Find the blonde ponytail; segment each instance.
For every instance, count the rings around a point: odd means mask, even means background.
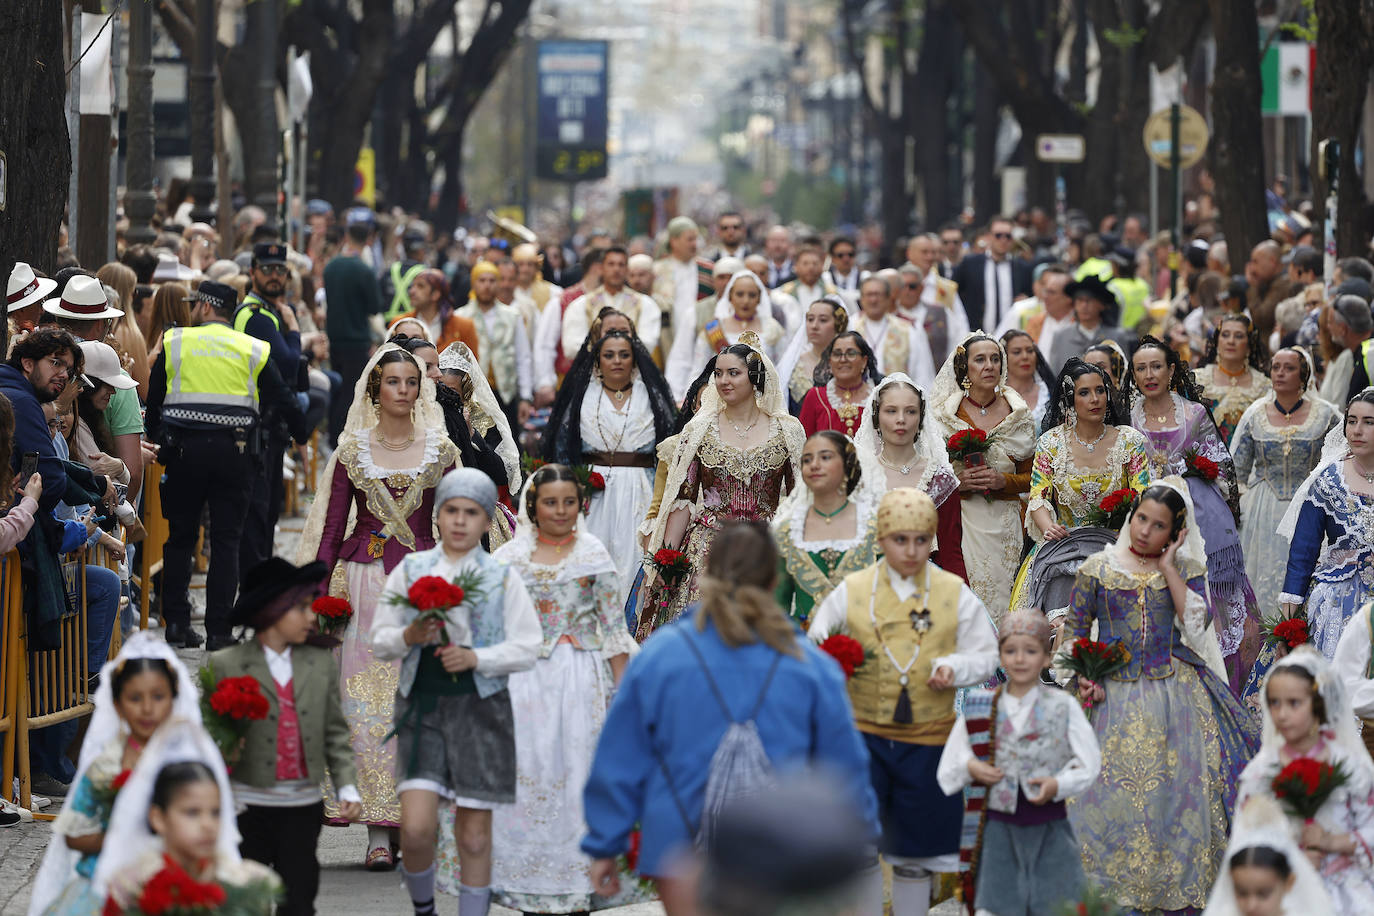
[[[723,642],[732,648],[761,642],[781,653],[800,659],[801,653],[793,624],[776,602],[773,591],[777,576],[778,554],[770,533],[760,523],[742,522],[726,526],[717,535],[707,562],[707,570],[699,579],[700,610],[696,622],[698,630],[703,630],[708,620],[714,625]]]

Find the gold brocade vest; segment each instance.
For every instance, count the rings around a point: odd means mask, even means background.
[[[861,731],[903,733],[902,740],[923,744],[943,744],[956,718],[954,708],[955,690],[934,691],[927,686],[934,660],[957,652],[958,610],[962,581],[958,576],[930,566],[930,629],[918,637],[909,614],[921,609],[916,596],[902,602],[891,587],[884,561],[845,577],[848,599],[846,628],[848,635],[862,643],[867,657],[847,683],[852,707]],[[894,724],[894,713],[904,686],[900,683],[901,672],[884,651],[884,643],[899,664],[907,664],[919,645],[921,652],[907,674],[907,690],[912,710],[912,725]],[[869,605],[876,579],[878,585],[872,608],[884,641],[880,644],[870,618]]]

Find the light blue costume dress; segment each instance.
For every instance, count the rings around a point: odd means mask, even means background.
[[[1095,620],[1100,641],[1122,640],[1133,656],[1127,666],[1105,680],[1105,699],[1089,714],[1103,754],[1100,779],[1069,804],[1070,820],[1082,846],[1084,868],[1090,882],[1098,883],[1127,913],[1166,913],[1204,907],[1225,852],[1240,775],[1259,744],[1259,721],[1245,712],[1221,676],[1184,642],[1172,597],[1161,572],[1129,572],[1110,547],[1083,561],[1072,593],[1067,626],[1071,638],[1087,637]],[[1185,568],[1183,573],[1190,593],[1186,615],[1193,643],[1211,627],[1211,608],[1202,569]]]
[[[66,838],[106,833],[117,790],[112,785],[120,772],[126,742],[122,738],[106,745],[77,782],[53,825],[52,843],[64,842]],[[104,903],[93,891],[91,882],[99,854],[81,854],[75,867],[75,873],[57,898],[45,911],[45,916],[100,916]]]

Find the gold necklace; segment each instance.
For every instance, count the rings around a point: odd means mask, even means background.
[[[755,415],[753,420],[741,429],[729,415],[723,412],[721,413],[731,425],[740,440],[746,439],[748,434],[757,424],[762,415],[762,411],[758,411]]]
[[[405,451],[412,445],[415,440],[414,428],[412,427],[411,431],[405,442],[398,444],[394,444],[387,440],[384,434],[378,429],[376,432],[376,438],[379,445],[385,449],[390,451],[397,452]]]

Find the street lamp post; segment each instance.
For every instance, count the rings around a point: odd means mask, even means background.
[[[137,2],[130,5],[129,24],[128,98],[125,211],[129,222],[126,237],[130,244],[151,243],[157,238],[151,222],[155,211],[156,199],[153,189],[154,137],[152,110],[152,77],[153,9],[150,3]]]
[[[255,33],[256,39],[256,104],[257,124],[253,141],[260,145],[253,176],[253,202],[270,215],[278,213],[278,164],[280,145],[276,115],[275,93],[277,85],[278,0],[256,0],[246,6],[248,15],[257,17]]]
[[[193,201],[191,219],[198,222],[210,222],[214,216],[213,206],[216,188],[213,175],[214,162],[215,74],[216,0],[196,0],[194,46],[189,82],[191,133],[190,139],[192,172],[189,188]]]

